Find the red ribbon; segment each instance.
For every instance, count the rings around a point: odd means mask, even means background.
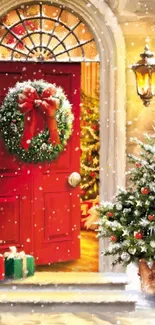
[[[25,115],[24,124],[24,130],[23,135],[21,141],[21,145],[26,151],[29,148],[32,138],[45,129],[45,127],[48,127],[50,134],[50,140],[54,146],[60,143],[60,139],[59,137],[57,123],[55,119],[55,111],[59,108],[60,100],[57,98],[53,97],[56,93],[56,89],[53,85],[45,89],[44,89],[41,95],[38,94],[35,88],[31,86],[27,86],[23,91],[23,92],[18,95],[18,106],[21,112]]]

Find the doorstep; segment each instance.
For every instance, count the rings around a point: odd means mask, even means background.
[[[66,312],[85,311],[95,313],[95,310],[102,311],[106,311],[111,310],[116,311],[120,311],[124,310],[129,311],[134,310],[136,305],[137,297],[131,293],[128,293],[124,291],[114,291],[108,290],[105,292],[92,290],[92,291],[61,291],[61,293],[57,291],[50,292],[45,290],[40,289],[40,291],[36,290],[22,291],[18,291],[14,290],[10,291],[4,291],[0,293],[0,311],[2,311],[4,307],[8,308],[12,308],[13,305],[15,309],[21,308],[19,309],[23,312],[25,307],[36,308],[35,311],[36,312],[42,307],[47,308],[55,310],[57,312]]]
[[[15,285],[19,288],[29,287],[33,288],[34,287],[40,287],[40,286],[51,289],[60,289],[58,288],[64,289],[70,286],[76,289],[82,289],[91,288],[100,289],[123,290],[128,283],[127,276],[123,273],[109,273],[75,272],[35,272],[34,276],[29,277],[18,280],[8,280],[1,283],[0,290],[10,286]]]

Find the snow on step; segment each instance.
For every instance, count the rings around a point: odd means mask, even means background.
[[[94,273],[88,272],[90,273],[82,272],[36,272],[34,276],[18,280],[14,280],[8,281],[5,282],[5,285],[19,285],[24,286],[28,285],[35,286],[65,286],[69,285],[80,286],[84,285],[84,286],[88,285],[93,286],[93,285],[106,286],[110,285],[114,288],[119,286],[123,288],[127,283],[127,276],[124,274],[116,274]]]
[[[102,303],[104,304],[109,303],[135,303],[137,299],[135,295],[128,293],[124,291],[106,291],[106,293],[99,291],[87,291],[83,292],[77,291],[61,291],[61,295],[58,291],[53,292],[49,292],[40,290],[40,292],[34,291],[17,291],[14,290],[10,291],[3,291],[0,295],[0,304],[9,303],[18,303],[22,304],[27,303],[35,303],[33,304],[41,303],[48,304],[53,303],[57,303],[62,304],[67,303],[71,304],[78,303],[82,304],[87,303],[99,304]]]

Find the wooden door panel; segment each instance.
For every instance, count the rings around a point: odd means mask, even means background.
[[[60,156],[54,161],[49,164],[48,163],[44,164],[43,168],[42,169],[43,173],[54,173],[58,172],[62,170],[67,172],[69,170],[71,163],[71,151],[72,149],[70,141],[68,141],[69,150],[67,151],[67,155],[65,151],[63,152],[61,152]]]
[[[10,155],[6,147],[2,138],[0,138],[0,171],[1,178],[4,173],[4,175],[8,175],[12,176],[16,174],[14,173],[18,173],[18,171],[19,163],[17,157],[13,156],[10,156]]]
[[[51,263],[56,261],[59,255],[59,260],[64,261],[79,258],[80,256],[80,243],[79,239],[80,227],[80,198],[79,187],[73,189],[68,183],[68,176],[74,171],[79,172],[80,168],[79,145],[80,140],[79,135],[79,121],[80,113],[79,109],[80,99],[80,64],[70,65],[60,65],[54,64],[51,72],[51,74],[47,64],[42,70],[42,75],[43,79],[62,87],[65,91],[72,105],[72,109],[74,116],[73,133],[67,144],[65,149],[56,161],[43,165],[38,176],[34,178],[34,189],[36,199],[34,203],[34,218],[36,225],[36,237],[35,237],[37,261],[38,264],[44,264],[45,258]],[[51,242],[53,251],[50,260],[48,255],[50,251],[50,244]],[[44,218],[38,218],[39,214],[42,209],[44,210]],[[41,253],[44,246],[44,254]],[[44,232],[40,230],[44,228]]]
[[[13,173],[18,169],[18,165],[17,158],[14,156],[10,156],[2,138],[0,136],[0,172],[9,173],[13,172]],[[9,88],[14,86],[16,82],[20,79],[21,73],[17,72],[14,73],[12,72],[9,73],[7,69],[7,64],[6,67],[4,71],[0,71],[0,83],[1,81],[0,88],[0,105],[1,105],[7,92]]]
[[[34,182],[35,195],[34,204],[34,218],[36,238],[35,240],[36,248],[37,264],[44,264],[45,256],[49,260],[48,252],[49,254],[50,242],[52,245],[54,250],[50,260],[48,263],[56,262],[55,252],[59,248],[59,260],[64,261],[79,258],[80,256],[80,241],[79,237],[80,229],[80,218],[79,214],[80,210],[80,203],[79,196],[80,198],[79,188],[72,188],[68,183],[69,172],[67,175],[62,173],[56,173],[55,175],[49,174],[47,178],[46,175],[35,177]],[[44,218],[38,218],[42,210],[44,214]],[[44,246],[44,256],[41,252]],[[65,252],[66,248],[68,252]]]
[[[45,240],[50,240],[54,241],[61,240],[65,240],[66,236],[68,240],[68,235],[71,234],[71,228],[72,226],[70,220],[71,222],[71,215],[72,211],[67,207],[71,206],[72,202],[70,201],[72,201],[71,197],[68,192],[56,192],[54,193],[45,193],[44,198],[45,198],[44,202],[45,212],[45,223],[44,221],[45,229]],[[62,202],[65,200],[66,204],[65,203],[62,207],[60,203],[61,202]],[[64,218],[61,217],[64,216]]]
[[[8,174],[0,178],[0,222],[0,238],[1,242],[0,247],[0,251],[3,252],[8,249],[10,245],[14,245],[21,249],[25,249],[28,253],[32,252],[31,242],[30,238],[32,233],[32,221],[30,217],[32,214],[32,207],[31,184],[30,177],[26,177],[20,176],[13,176]]]
[[[45,80],[51,83],[55,83],[57,87],[62,87],[71,103],[72,103],[72,78],[71,74],[67,73],[61,73],[63,72],[63,68],[61,71],[61,67],[57,66],[53,69],[51,69],[51,73],[50,74],[46,67],[45,71],[44,69],[44,74],[43,76]],[[52,162],[50,165],[50,170],[55,172],[61,170],[69,170],[71,161],[72,147],[72,143],[71,138],[68,142],[68,149],[61,153],[57,160]],[[45,168],[45,173],[47,170],[45,166]],[[59,72],[59,73],[57,72],[58,70]]]
[[[5,72],[0,72],[0,79],[2,83],[2,87],[0,87],[0,96],[1,98],[5,96],[6,93],[10,87],[14,87],[14,86],[17,82],[18,81],[20,80],[21,74],[20,72],[16,73],[10,73],[3,71]],[[7,67],[6,70],[7,72]]]
[[[4,244],[15,245],[19,243],[20,239],[19,219],[20,211],[20,206],[19,197],[14,195],[15,196],[6,196],[0,197],[0,206],[1,216],[0,220],[1,224],[0,231],[0,244]]]

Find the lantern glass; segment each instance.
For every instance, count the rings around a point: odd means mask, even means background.
[[[149,106],[152,99],[155,94],[155,58],[153,52],[150,51],[148,44],[146,44],[144,50],[144,52],[140,54],[141,59],[136,63],[137,64],[132,65],[132,69],[135,73],[136,78],[137,90],[138,94],[146,107]]]
[[[143,96],[144,95],[148,95],[146,94],[150,93],[151,89],[151,71],[146,67],[142,67],[138,69],[135,72],[136,75],[137,89],[138,94]]]
[[[152,95],[155,96],[155,67],[154,70],[152,72],[152,76],[151,85]]]

